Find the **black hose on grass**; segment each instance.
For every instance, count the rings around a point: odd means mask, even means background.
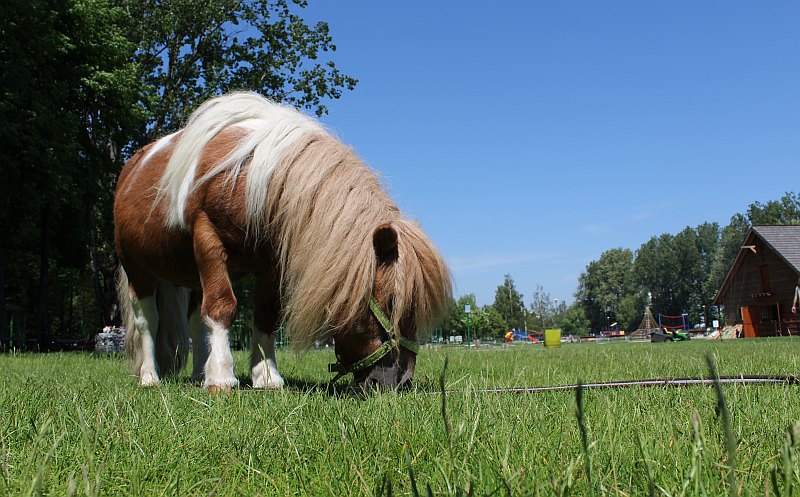
[[[591,390],[634,387],[684,387],[701,385],[712,386],[717,381],[721,384],[753,385],[757,384],[764,385],[774,384],[781,385],[800,385],[800,377],[793,375],[741,375],[737,376],[723,376],[719,377],[711,376],[675,378],[664,378],[641,380],[631,380],[587,383],[572,385],[529,387],[502,387],[470,390],[477,393],[508,393],[519,394],[585,390]],[[452,389],[442,391],[430,392],[435,394],[460,392]]]

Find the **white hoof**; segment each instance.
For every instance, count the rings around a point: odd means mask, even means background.
[[[140,380],[140,386],[145,387],[151,387],[158,386],[159,382],[158,375],[154,372],[149,371],[141,374]]]
[[[232,373],[229,375],[210,375],[207,373],[203,386],[210,391],[213,389],[224,391],[228,391],[238,386],[238,380]]]
[[[277,370],[272,368],[268,368],[263,362],[252,368],[252,388],[257,389],[264,389],[277,390],[283,388],[285,382]]]
[[[212,394],[217,393],[229,393],[234,388],[238,385],[238,380],[234,379],[233,381],[223,382],[225,383],[213,384],[209,383],[208,381],[204,383],[204,387]]]

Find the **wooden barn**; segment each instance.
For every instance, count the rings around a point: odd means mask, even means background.
[[[800,334],[800,305],[795,300],[800,290],[800,226],[753,226],[746,235],[741,249],[714,300],[715,305],[723,306],[727,324],[741,324],[744,337],[753,337]],[[792,312],[793,305],[797,305],[797,314]]]

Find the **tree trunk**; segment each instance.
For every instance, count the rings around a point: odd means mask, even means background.
[[[90,251],[92,275],[92,283],[94,292],[100,311],[101,322],[104,327],[107,324],[109,307],[106,301],[103,280],[103,276],[101,271],[98,251],[97,246],[97,235],[96,228],[93,221],[91,228],[91,238]]]
[[[115,325],[119,324],[118,306],[116,291],[116,266],[115,261],[110,261],[104,256],[104,252],[99,249],[98,232],[97,227],[93,225],[92,227],[90,253],[91,257],[92,280],[93,288],[98,305],[101,312],[101,320],[102,326]]]
[[[49,235],[50,209],[49,205],[45,200],[41,213],[40,236],[40,279],[37,312],[39,351],[46,351],[50,349],[51,335],[50,324],[48,314],[49,272]]]
[[[5,299],[5,288],[4,265],[5,260],[3,254],[3,250],[0,245],[0,336],[4,336],[6,331],[5,324],[5,308],[6,304]]]

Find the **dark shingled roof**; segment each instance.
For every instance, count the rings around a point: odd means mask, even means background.
[[[753,226],[752,229],[761,238],[783,259],[800,274],[800,226],[793,226]]]

